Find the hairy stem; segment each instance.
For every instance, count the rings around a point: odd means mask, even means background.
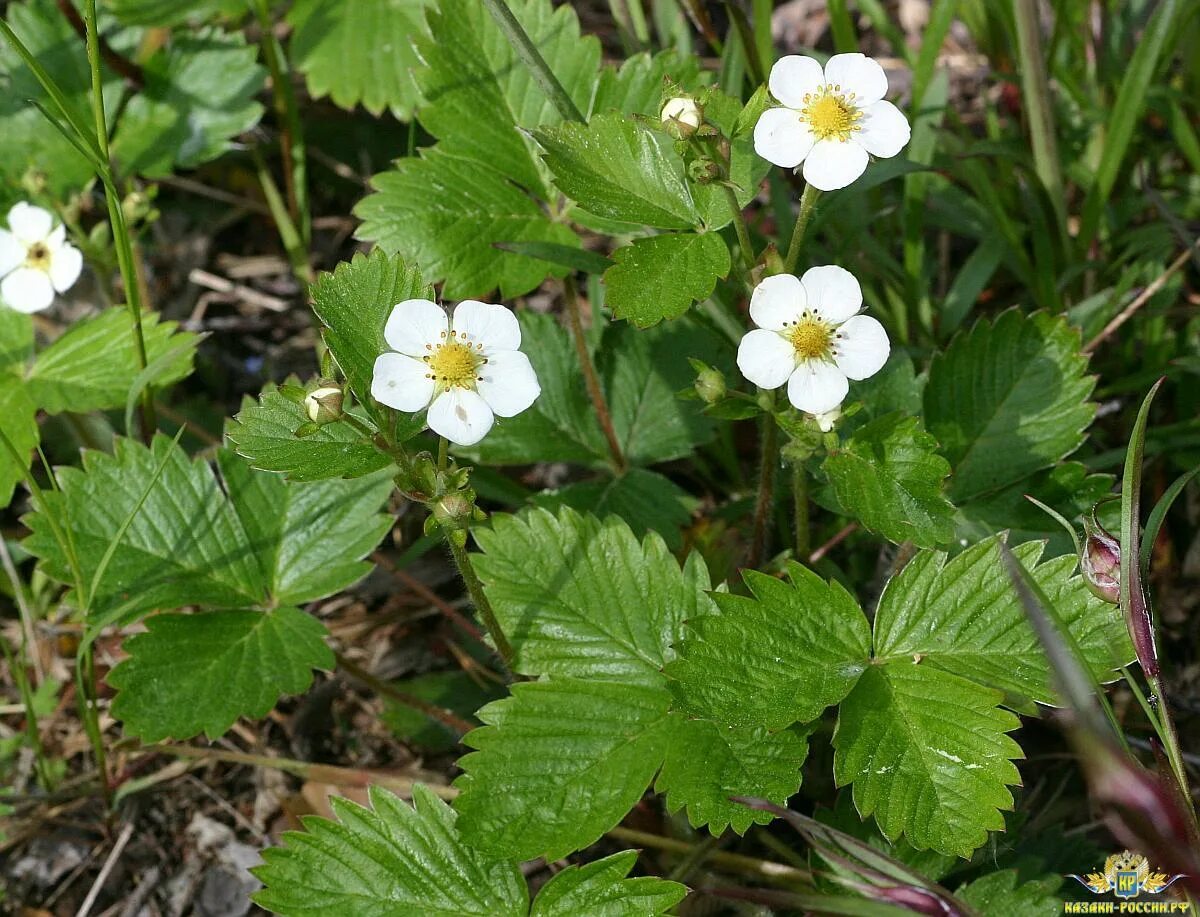
[[[789,273],[794,273],[807,229],[814,206],[821,193],[815,186],[807,184],[801,198],[798,214],[784,262],[784,272]]]
[[[564,298],[571,333],[589,396],[608,445],[617,473],[623,473],[628,465],[615,432],[609,407],[600,385],[584,334],[578,299],[573,279],[568,275],[563,284]]]
[[[520,58],[546,96],[565,120],[583,122],[585,118],[549,67],[539,51],[504,0],[483,0],[484,4],[513,49]]]
[[[443,528],[456,565],[474,604],[503,662],[511,670],[513,655],[512,647],[503,631],[471,561],[464,544],[460,544],[458,537],[461,533]]]
[[[794,519],[795,559],[802,563],[808,563],[811,549],[810,528],[809,490],[807,473],[802,463],[797,462],[792,469],[792,482]]]
[[[762,561],[767,541],[767,532],[773,505],[775,479],[779,456],[778,433],[776,422],[769,412],[762,417],[759,477],[759,485],[755,508],[751,546],[746,565],[754,570]]]

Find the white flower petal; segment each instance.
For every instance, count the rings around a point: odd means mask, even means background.
[[[824,69],[825,82],[835,87],[835,91],[839,91],[844,94],[854,93],[856,97],[850,101],[857,106],[868,105],[882,99],[887,92],[888,84],[886,75],[882,67],[876,60],[856,52],[833,55],[828,61]]]
[[[4,277],[0,284],[0,298],[9,306],[18,312],[29,313],[41,311],[49,307],[53,301],[54,289],[48,274],[42,270],[26,267],[19,267]]]
[[[23,263],[27,256],[27,248],[14,235],[6,230],[0,229],[0,276],[7,274]]]
[[[797,110],[804,108],[804,96],[816,92],[825,81],[824,72],[819,62],[809,56],[789,55],[778,60],[772,68],[768,83],[771,94],[784,105]]]
[[[757,329],[749,332],[742,338],[738,348],[737,365],[746,379],[764,389],[776,389],[785,383],[796,368],[796,352],[791,343],[773,330]]]
[[[442,342],[449,329],[448,317],[443,309],[431,301],[422,299],[410,299],[397,304],[392,310],[385,325],[384,336],[387,343],[394,351],[416,357],[424,356],[428,351],[427,345],[433,346]]]
[[[374,363],[371,392],[376,401],[400,411],[413,413],[428,407],[436,385],[430,375],[429,367],[421,361],[398,353],[386,353],[379,356]]]
[[[866,379],[880,370],[887,361],[890,351],[890,345],[885,329],[875,318],[864,315],[855,315],[838,327],[837,332],[841,336],[834,341],[834,358],[839,369],[849,378],[855,380]]]
[[[800,278],[807,296],[809,306],[825,320],[837,324],[845,321],[861,309],[863,302],[863,297],[859,283],[850,272],[836,265],[823,265],[810,268]]]
[[[869,160],[866,150],[856,142],[828,139],[817,142],[804,161],[803,178],[821,191],[831,191],[846,187],[862,175],[866,168]]]
[[[782,330],[786,323],[796,321],[808,305],[808,297],[800,279],[791,274],[778,274],[766,278],[753,289],[749,307],[751,318],[758,327],[776,331]]]
[[[432,431],[458,445],[467,446],[477,443],[488,433],[494,422],[493,411],[478,393],[467,389],[451,388],[437,397],[429,408],[427,421]]]
[[[896,106],[887,101],[879,101],[864,109],[859,131],[854,134],[854,139],[872,155],[882,158],[891,158],[907,145],[911,136],[911,129],[908,121]]]
[[[56,249],[52,249],[50,257],[49,276],[55,290],[59,293],[64,293],[76,282],[82,270],[83,260],[80,250],[69,244],[63,244]]]
[[[450,327],[471,344],[482,343],[485,351],[498,350],[516,351],[521,343],[520,327],[514,312],[505,306],[467,300],[455,306]]]
[[[10,231],[20,240],[27,243],[45,241],[52,231],[53,218],[50,212],[42,208],[31,205],[25,202],[20,202],[12,207],[8,214],[8,222]]]
[[[795,168],[803,161],[813,147],[815,140],[807,124],[801,121],[798,112],[786,107],[769,109],[761,115],[754,128],[754,151],[762,158],[775,165],[787,168]]]
[[[535,372],[527,356],[518,350],[489,351],[487,362],[478,369],[482,380],[477,383],[477,390],[495,414],[501,417],[512,417],[530,407],[542,392]]]
[[[813,414],[821,414],[832,410],[842,403],[848,392],[848,382],[846,376],[834,365],[824,360],[808,360],[797,367],[788,380],[787,394],[791,404],[799,410]]]
[[[53,252],[60,248],[65,243],[66,233],[66,229],[65,224],[59,223],[51,232],[45,241],[48,248]]]

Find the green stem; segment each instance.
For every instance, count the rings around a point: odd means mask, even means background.
[[[787,253],[784,262],[784,273],[794,273],[797,265],[803,242],[814,206],[821,193],[815,186],[807,184],[801,198],[799,211]]]
[[[444,437],[439,437],[439,442],[437,462],[437,468],[439,472],[444,472],[448,464],[448,440]]]
[[[721,183],[733,215],[733,222],[739,246],[741,250],[747,285],[752,285],[752,275],[755,265],[755,255],[747,224],[733,188],[728,183]]]
[[[11,651],[6,640],[0,639],[0,645],[11,676],[17,687],[25,713],[25,721],[27,737],[34,755],[38,781],[47,793],[52,792],[54,788],[44,746],[41,741],[37,714],[24,665],[24,654],[19,652],[15,654]],[[32,650],[36,655],[36,646]]]
[[[1154,697],[1149,703],[1158,707],[1158,733],[1164,744],[1166,752],[1183,797],[1188,800],[1188,804],[1194,809],[1188,789],[1188,780],[1177,732],[1169,709],[1161,675],[1147,677]]]
[[[1023,88],[1023,99],[1027,107],[1032,149],[1036,173],[1047,191],[1059,221],[1059,232],[1065,232],[1066,215],[1061,164],[1058,155],[1055,127],[1045,58],[1041,46],[1041,29],[1035,0],[1014,0],[1014,11]]]
[[[564,298],[570,329],[587,390],[606,440],[617,472],[622,474],[627,468],[627,463],[614,428],[610,410],[600,385],[584,334],[578,300],[573,278],[569,276],[564,279],[563,288]]]
[[[466,549],[464,533],[444,527],[445,535],[457,567],[471,598],[491,637],[498,653],[505,664],[511,671],[513,658],[512,646],[504,633],[470,559],[469,553]]]
[[[537,48],[504,0],[483,0],[484,4],[513,49],[525,65],[543,92],[565,120],[583,122],[585,118],[551,70]]]
[[[798,562],[807,564],[811,549],[809,497],[808,476],[802,463],[798,462],[793,465],[792,475],[794,514],[795,557]]]
[[[642,0],[625,0],[629,14],[634,35],[643,48],[649,47],[651,38],[648,24],[642,4]]]
[[[772,510],[774,493],[774,485],[779,454],[777,425],[771,413],[765,413],[762,420],[758,495],[756,501],[751,547],[747,562],[748,567],[754,569],[760,565],[766,546],[768,525]]]

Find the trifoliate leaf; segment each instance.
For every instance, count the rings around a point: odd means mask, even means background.
[[[670,712],[671,696],[660,668],[674,657],[682,623],[712,610],[706,570],[696,554],[681,569],[653,533],[640,546],[627,526],[612,516],[604,522],[563,509],[555,517],[543,510],[528,510],[515,517],[495,516],[492,530],[476,533],[483,550],[474,561],[499,622],[514,646],[517,671],[545,678],[512,686],[512,695],[479,711],[485,726],[464,738],[476,751],[461,759],[463,792],[456,803],[465,837],[482,847],[523,858],[556,857],[589,844],[620,821],[661,769],[656,785],[671,808],[686,807],[693,825],[707,824],[717,834],[728,825],[740,832],[770,816],[731,802],[730,797],[754,792],[779,801],[796,791],[806,744],[800,733],[720,729]]]
[[[684,314],[693,303],[706,299],[713,292],[717,279],[726,277],[731,267],[729,249],[719,234],[710,232],[657,235],[638,240],[613,252],[614,265],[605,272],[606,302],[617,318],[630,320],[641,328]]]
[[[849,693],[869,661],[871,636],[867,620],[854,598],[839,584],[826,581],[800,564],[787,565],[791,584],[748,570],[744,575],[753,597],[721,593],[712,596],[722,613],[689,621],[680,658],[667,667],[667,674],[678,681],[676,687],[684,712],[736,726],[755,725],[777,731],[793,723],[814,721],[826,707],[838,703]]]
[[[652,917],[665,913],[681,901],[687,893],[686,885],[653,877],[625,878],[637,859],[637,851],[624,851],[586,864],[567,867],[554,875],[541,889],[530,912],[530,917],[579,917],[582,913],[594,917]]]
[[[259,718],[268,713],[282,695],[303,693],[311,685],[313,668],[332,669],[336,660],[324,642],[325,626],[299,609],[285,606],[265,611],[215,611],[206,613],[156,615],[147,619],[147,632],[127,639],[122,647],[130,656],[111,671],[107,680],[118,691],[112,705],[113,715],[124,722],[125,732],[151,743],[168,738],[186,739],[203,732],[212,740],[220,736],[241,716]]]
[[[701,222],[700,214],[689,190],[682,160],[675,151],[670,137],[635,121],[611,113],[597,116],[588,124],[568,123],[535,131],[534,135],[544,152],[543,159],[554,176],[555,185],[568,197],[592,214],[609,219],[667,229],[692,229]]]
[[[194,25],[208,21],[218,16],[234,18],[248,13],[248,6],[241,0],[191,0],[187,3],[180,3],[176,0],[105,0],[105,4],[122,24],[134,26],[169,27],[187,22]]]
[[[658,117],[661,111],[664,79],[668,77],[677,84],[686,87],[698,87],[700,74],[697,57],[693,55],[682,55],[672,49],[652,55],[641,53],[627,58],[619,68],[605,67],[601,74],[592,105],[592,116],[612,111],[626,115],[637,114]]]
[[[911,541],[921,547],[930,547],[950,541],[954,534],[954,508],[944,496],[943,487],[951,467],[937,452],[937,442],[921,429],[918,418],[892,414],[867,423],[829,454],[822,466],[842,507],[870,530],[883,535],[896,544]]]
[[[123,407],[126,402],[131,381],[139,372],[132,318],[126,308],[113,307],[94,317],[76,322],[60,337],[39,353],[28,373],[27,384],[31,398],[43,409],[51,413],[66,411],[82,412]],[[195,349],[200,339],[190,332],[177,331],[175,322],[160,322],[155,312],[142,313],[142,326],[148,365],[166,359],[155,380],[157,385],[167,386],[191,374]]]
[[[876,656],[897,659],[920,657],[922,667],[935,667],[1007,692],[1006,704],[1019,704],[1026,698],[1044,703],[1055,702],[1050,666],[1016,596],[1001,555],[1000,535],[973,546],[952,559],[939,552],[920,552],[886,585],[875,619]],[[1112,680],[1114,669],[1131,661],[1134,655],[1120,609],[1091,595],[1080,576],[1072,576],[1077,559],[1072,555],[1039,562],[1044,545],[1040,541],[1016,546],[1012,551],[1037,580],[1079,646],[1094,675],[1102,681]]]
[[[378,477],[288,485],[278,476],[250,470],[239,457],[227,452],[220,456],[228,495],[207,463],[192,459],[170,440],[159,435],[150,449],[128,439],[116,439],[113,454],[85,451],[81,468],[60,468],[61,493],[50,494],[63,526],[73,534],[74,547],[88,587],[126,520],[131,519],[97,585],[90,609],[94,616],[120,606],[128,618],[138,610],[196,605],[238,609],[255,605],[298,604],[344,589],[370,569],[359,561],[386,532],[388,520],[376,514],[390,492],[390,482]],[[41,558],[44,571],[63,582],[74,583],[71,568],[42,514],[29,515],[27,548]]]
[[[25,368],[25,364],[33,355],[34,334],[31,315],[0,306],[0,379],[5,374],[23,375]]]
[[[330,97],[339,107],[350,109],[361,103],[372,114],[379,115],[387,108],[399,119],[408,119],[421,98],[413,72],[421,66],[416,49],[417,37],[427,34],[425,14],[431,0],[358,0],[348,3],[337,0],[298,0],[286,16],[293,29],[289,52],[297,70],[304,74],[310,94],[315,98]]]
[[[438,148],[454,157],[485,165],[543,200],[551,200],[550,190],[532,142],[522,131],[562,122],[562,116],[535,80],[481,0],[460,0],[429,11],[430,38],[419,47],[428,66],[417,78],[427,103],[420,112],[421,125],[441,141]],[[596,81],[601,53],[599,41],[592,35],[582,36],[576,14],[570,4],[555,6],[548,0],[509,0],[508,7],[561,85],[579,108],[585,111]]]
[[[364,434],[342,421],[322,425],[311,435],[301,438],[295,437],[295,431],[308,421],[304,406],[286,398],[272,386],[265,388],[258,402],[246,396],[237,417],[226,421],[226,436],[253,468],[284,473],[289,480],[298,481],[359,477],[389,466],[392,460],[365,439]]]
[[[175,168],[192,168],[216,158],[229,148],[231,139],[256,125],[264,109],[255,99],[263,86],[266,71],[256,63],[257,49],[247,44],[241,33],[225,33],[213,28],[192,32],[182,31],[172,36],[170,45],[144,64],[145,88],[131,98],[121,117],[113,141],[113,154],[126,172],[153,177],[169,175]]]
[[[443,295],[450,299],[480,296],[498,288],[505,298],[515,297],[536,288],[547,275],[562,276],[566,269],[494,247],[494,243],[538,241],[578,246],[576,235],[565,225],[552,221],[538,202],[512,183],[507,175],[491,167],[486,160],[479,161],[451,155],[439,145],[416,156],[399,159],[391,170],[372,177],[374,192],[358,203],[353,212],[363,221],[358,237],[374,241],[383,249],[415,262],[429,280],[445,280]]]
[[[944,353],[934,357],[924,395],[924,419],[954,470],[948,495],[957,505],[1015,483],[1064,458],[1080,446],[1096,409],[1088,400],[1096,381],[1086,373],[1087,358],[1080,353],[1080,335],[1064,319],[1041,313],[1026,315],[1014,309],[1001,314],[995,321],[981,320],[968,332],[958,334]]]
[[[264,864],[253,870],[266,887],[253,896],[260,906],[285,917],[322,917],[329,914],[400,917],[526,917],[529,894],[517,863],[486,858],[460,838],[454,812],[423,786],[415,786],[412,807],[380,787],[370,787],[370,810],[336,797],[331,800],[338,822],[316,817],[303,818],[305,831],[285,833],[283,846],[263,849]]]
[[[314,312],[325,327],[324,339],[356,398],[375,417],[376,427],[388,421],[390,413],[376,405],[370,394],[374,363],[378,356],[390,350],[384,338],[386,321],[395,305],[407,299],[434,299],[433,287],[423,281],[419,272],[402,261],[375,249],[368,255],[356,254],[350,262],[341,262],[332,273],[322,273],[311,288]]]
[[[1048,876],[1032,881],[1020,882],[1017,870],[1005,870],[987,875],[959,887],[955,892],[955,897],[974,908],[978,913],[996,917],[1054,917],[1063,913],[1063,901],[1055,893],[1061,884],[1059,876]]]
[[[13,497],[16,484],[24,478],[29,466],[30,454],[39,441],[39,431],[36,419],[37,409],[26,388],[22,383],[9,375],[0,376],[0,428],[20,458],[20,462],[15,461],[7,448],[0,442],[0,508],[8,506]]]
[[[624,474],[591,481],[578,482],[556,490],[543,492],[534,497],[533,504],[552,510],[566,505],[581,513],[589,513],[599,518],[612,514],[619,516],[629,525],[635,536],[641,537],[650,531],[657,532],[672,550],[681,549],[683,541],[680,530],[691,518],[695,499],[668,478],[644,469],[634,468]]]
[[[1005,827],[1000,810],[1012,808],[1013,798],[1007,786],[1020,783],[1020,775],[1010,759],[1023,757],[1019,745],[1006,734],[1020,726],[1016,716],[998,707],[1003,694],[928,665],[919,664],[909,658],[868,666],[840,709],[833,741],[835,750],[834,773],[838,785],[853,784],[854,805],[865,816],[874,815],[884,835],[892,840],[904,834],[914,847],[967,857],[986,841],[988,832]]]

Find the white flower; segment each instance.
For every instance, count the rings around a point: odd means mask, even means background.
[[[65,241],[65,226],[53,227],[53,216],[44,209],[22,202],[15,205],[8,213],[8,230],[0,229],[0,298],[18,312],[31,313],[43,310],[50,306],[56,293],[63,293],[75,283],[82,269],[82,256],[79,250]]]
[[[823,69],[815,59],[796,55],[783,57],[772,67],[768,88],[783,107],[769,109],[761,115],[754,129],[754,145],[758,155],[776,165],[789,169],[803,165],[804,180],[820,190],[830,191],[846,187],[864,173],[868,163],[868,154],[886,159],[894,156],[909,142],[911,131],[905,116],[891,103],[883,100],[889,85],[880,63],[859,53],[833,55]]]
[[[455,308],[452,319],[436,304],[423,298],[403,301],[394,307],[384,329],[385,340],[395,352],[384,353],[375,360],[371,393],[377,401],[403,412],[415,412],[428,408],[427,424],[436,433],[457,444],[466,446],[479,442],[492,427],[495,415],[508,418],[528,409],[540,394],[539,382],[527,356],[519,351],[522,332],[514,314],[504,306],[465,300]]]
[[[660,114],[661,121],[668,126],[673,126],[684,139],[691,136],[700,126],[703,117],[702,112],[696,101],[689,97],[683,96],[669,99],[664,105]]]
[[[848,393],[848,379],[862,380],[876,373],[886,363],[890,349],[886,332],[875,318],[858,314],[864,301],[858,281],[847,271],[834,265],[811,267],[800,279],[787,273],[768,277],[753,290],[749,311],[757,327],[742,338],[737,355],[738,367],[748,380],[764,389],[775,389],[787,382],[789,402],[799,410],[816,415],[826,414],[839,406]]]

